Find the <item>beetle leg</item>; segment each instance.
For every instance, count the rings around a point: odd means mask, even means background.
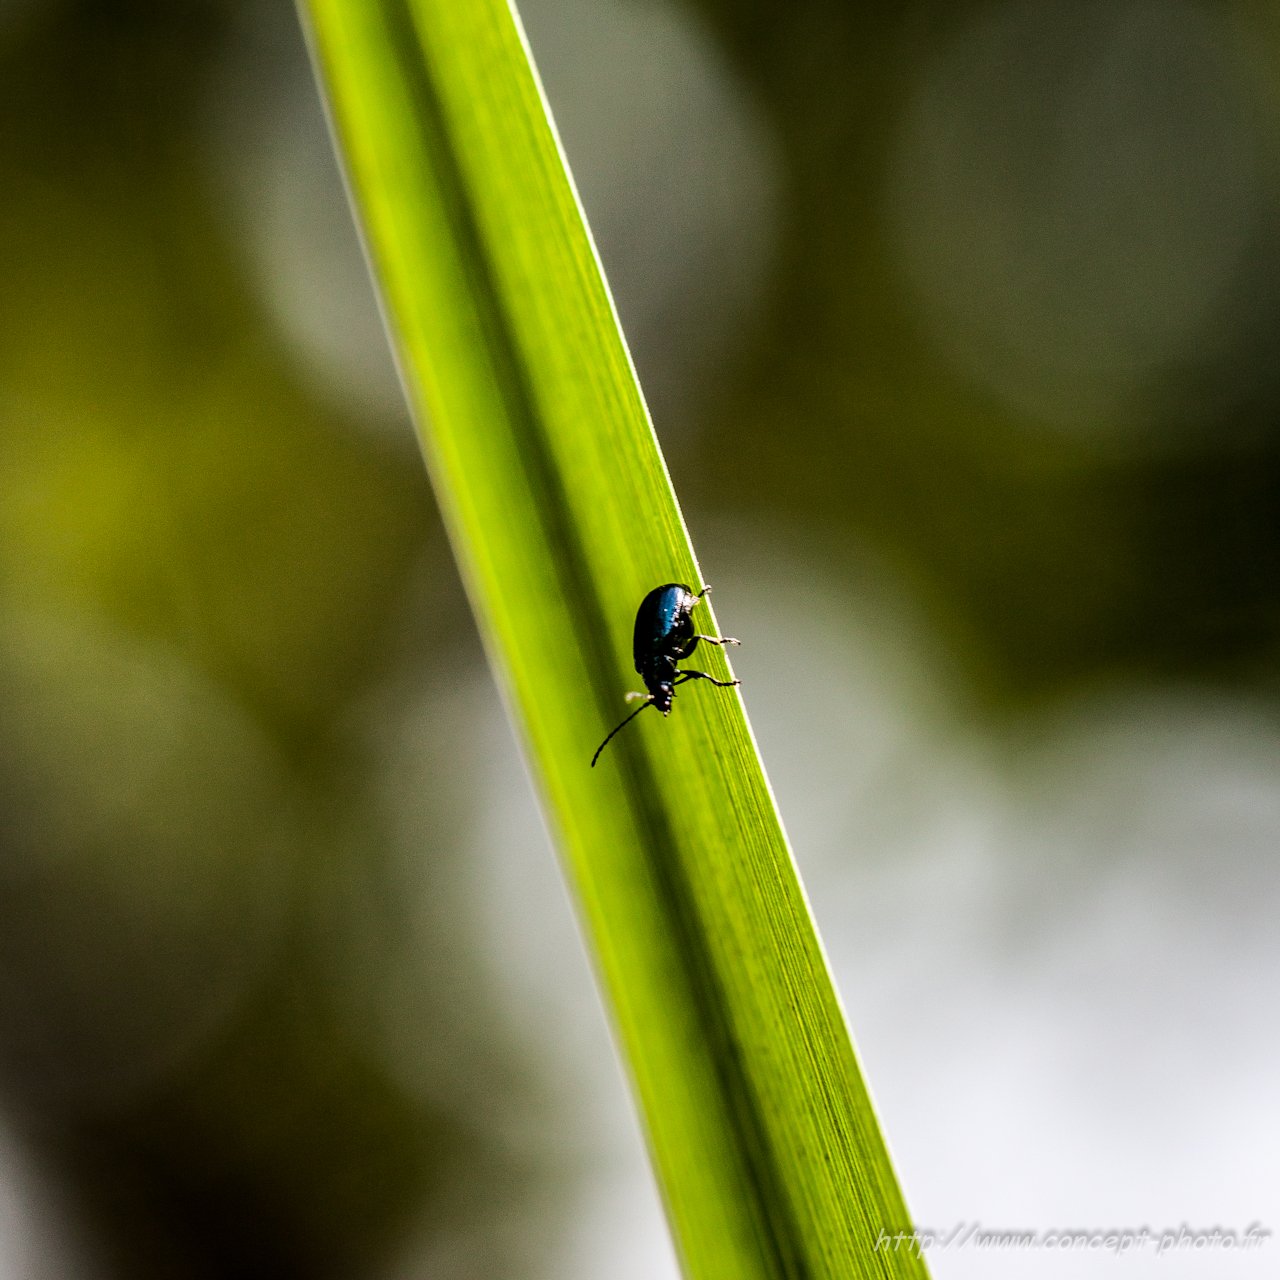
[[[741,684],[740,680],[725,681],[717,679],[706,673],[697,671],[681,671],[672,684],[678,684],[689,680],[698,679],[708,680],[719,687],[733,687]]]
[[[737,639],[730,637],[719,638],[705,635],[693,635],[680,645],[675,655],[677,661],[687,660],[693,653],[699,641],[703,641],[717,646],[730,645],[739,645],[740,643]]]

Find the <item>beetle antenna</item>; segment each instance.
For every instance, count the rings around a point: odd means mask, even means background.
[[[624,720],[611,731],[594,754],[591,763],[591,767],[595,767],[596,762],[607,743],[627,724],[645,709],[654,703],[650,696],[637,710],[628,715]]]

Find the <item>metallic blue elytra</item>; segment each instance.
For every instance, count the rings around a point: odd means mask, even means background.
[[[695,679],[705,679],[720,687],[733,687],[741,682],[718,680],[704,672],[678,669],[676,664],[692,655],[699,641],[717,645],[739,645],[739,641],[731,637],[716,638],[695,633],[692,612],[697,603],[712,590],[708,585],[695,595],[688,585],[669,583],[655,588],[646,595],[637,610],[633,636],[633,653],[636,671],[641,677],[647,693],[628,693],[628,699],[643,698],[643,704],[612,730],[597,750],[590,763],[593,768],[605,746],[623,727],[648,706],[655,706],[665,717],[670,713],[676,685]]]

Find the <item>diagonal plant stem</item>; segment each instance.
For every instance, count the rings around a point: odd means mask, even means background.
[[[875,1248],[878,1234],[907,1226],[905,1211],[737,691],[690,688],[673,716],[638,719],[592,770],[588,763],[631,686],[630,631],[637,602],[658,582],[703,583],[513,9],[503,0],[299,0],[433,481],[494,672],[502,689],[573,888],[628,1071],[686,1275],[702,1278],[924,1276],[917,1254]]]

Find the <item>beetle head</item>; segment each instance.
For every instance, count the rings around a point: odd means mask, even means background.
[[[664,681],[658,683],[652,687],[651,696],[653,704],[665,718],[670,712],[674,695],[674,689],[672,683]]]

